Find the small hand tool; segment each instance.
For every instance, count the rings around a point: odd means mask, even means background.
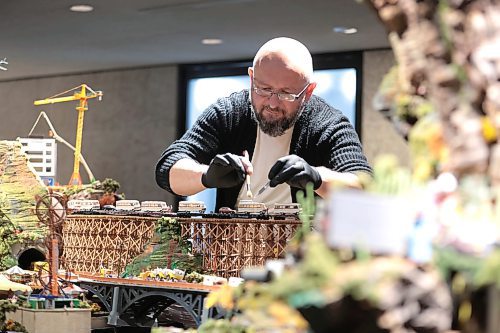
[[[247,191],[246,194],[248,198],[252,198],[253,196],[253,194],[251,190],[250,176],[247,172],[246,177],[246,187]],[[246,150],[243,152],[243,156],[248,159],[249,159],[249,155],[247,151]]]
[[[256,196],[260,196],[264,191],[268,189],[270,185],[270,181],[266,182],[264,186],[261,188],[260,189],[258,192]]]

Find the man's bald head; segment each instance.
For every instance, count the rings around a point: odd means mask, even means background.
[[[261,62],[270,60],[276,63],[281,64],[291,70],[302,75],[307,82],[311,82],[313,79],[313,68],[311,55],[308,49],[301,43],[294,39],[285,37],[273,38],[260,47],[254,58],[253,65],[254,68],[258,68]]]
[[[283,135],[285,131],[293,126],[300,115],[305,104],[311,97],[316,85],[313,81],[313,71],[312,58],[308,50],[302,43],[290,38],[282,37],[270,40],[259,49],[254,59],[253,66],[247,69],[251,80],[251,104],[260,129],[266,134],[274,137]]]

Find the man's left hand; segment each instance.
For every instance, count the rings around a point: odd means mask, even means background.
[[[274,187],[282,183],[286,183],[293,187],[304,189],[308,183],[313,183],[315,191],[321,186],[322,180],[320,175],[316,168],[310,165],[302,158],[296,155],[289,155],[279,159],[273,166],[269,172],[268,177],[270,180],[270,186]]]

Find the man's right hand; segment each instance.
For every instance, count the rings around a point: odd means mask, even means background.
[[[242,162],[242,157],[231,153],[226,153],[224,154],[220,154],[215,156],[210,163],[208,169],[203,174],[201,180],[203,185],[208,188],[228,188],[240,185],[244,182],[246,174],[245,168]]]

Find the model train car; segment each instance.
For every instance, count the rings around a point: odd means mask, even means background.
[[[251,200],[240,200],[237,207],[237,213],[241,213],[260,214],[267,214],[268,210],[266,205],[264,203],[256,202],[255,202]]]
[[[141,211],[146,212],[172,212],[172,207],[166,204],[166,202],[162,201],[142,201],[140,205],[141,207]]]
[[[300,213],[301,209],[300,204],[296,203],[285,203],[287,204],[281,203],[275,203],[271,209],[269,210],[269,214],[274,215],[297,215]]]
[[[67,206],[68,210],[75,211],[86,211],[99,210],[100,208],[100,204],[98,200],[78,199],[72,199],[67,202]]]
[[[117,202],[116,200],[115,206],[117,210],[126,211],[140,211],[141,209],[141,205],[138,200],[118,200]]]
[[[204,213],[206,210],[206,205],[201,201],[180,201],[179,204],[178,208],[178,212],[183,212],[200,213]]]

